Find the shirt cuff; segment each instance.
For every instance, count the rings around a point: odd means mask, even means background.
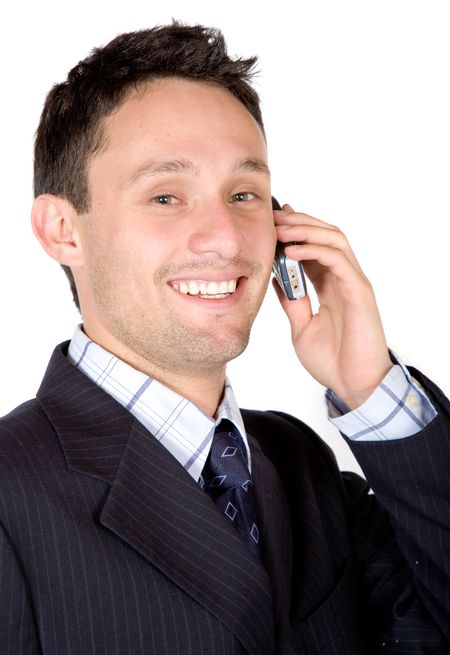
[[[326,393],[326,398],[329,420],[343,434],[351,440],[366,441],[373,441],[399,439],[414,435],[425,428],[434,418],[438,414],[422,387],[411,375],[407,368],[391,350],[391,358],[395,364],[369,398],[360,406],[351,412],[347,406],[335,393],[328,389]]]

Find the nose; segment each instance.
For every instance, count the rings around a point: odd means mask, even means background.
[[[236,210],[225,201],[203,202],[191,215],[193,227],[189,243],[190,249],[194,254],[213,254],[218,255],[225,259],[231,259],[237,257],[242,249],[244,240]]]

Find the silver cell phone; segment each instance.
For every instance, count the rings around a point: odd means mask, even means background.
[[[295,300],[303,297],[307,294],[307,290],[305,277],[301,263],[286,256],[284,251],[286,246],[294,244],[295,242],[284,243],[278,241],[276,248],[272,271],[278,283],[288,299]],[[274,210],[281,210],[281,207],[277,200],[272,196],[272,206]]]

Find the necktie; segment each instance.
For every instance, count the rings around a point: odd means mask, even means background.
[[[204,488],[224,514],[233,524],[242,538],[253,553],[261,558],[259,531],[257,527],[253,496],[253,485],[247,465],[247,457],[243,441],[238,431],[230,421],[224,418],[216,428],[211,448],[203,470],[200,482]]]

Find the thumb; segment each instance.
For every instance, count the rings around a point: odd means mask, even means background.
[[[273,278],[272,283],[279,301],[289,320],[291,325],[292,338],[294,340],[300,336],[304,329],[309,323],[312,317],[312,310],[310,298],[307,294],[303,297],[295,300],[289,300],[284,293],[276,279],[277,278]]]

